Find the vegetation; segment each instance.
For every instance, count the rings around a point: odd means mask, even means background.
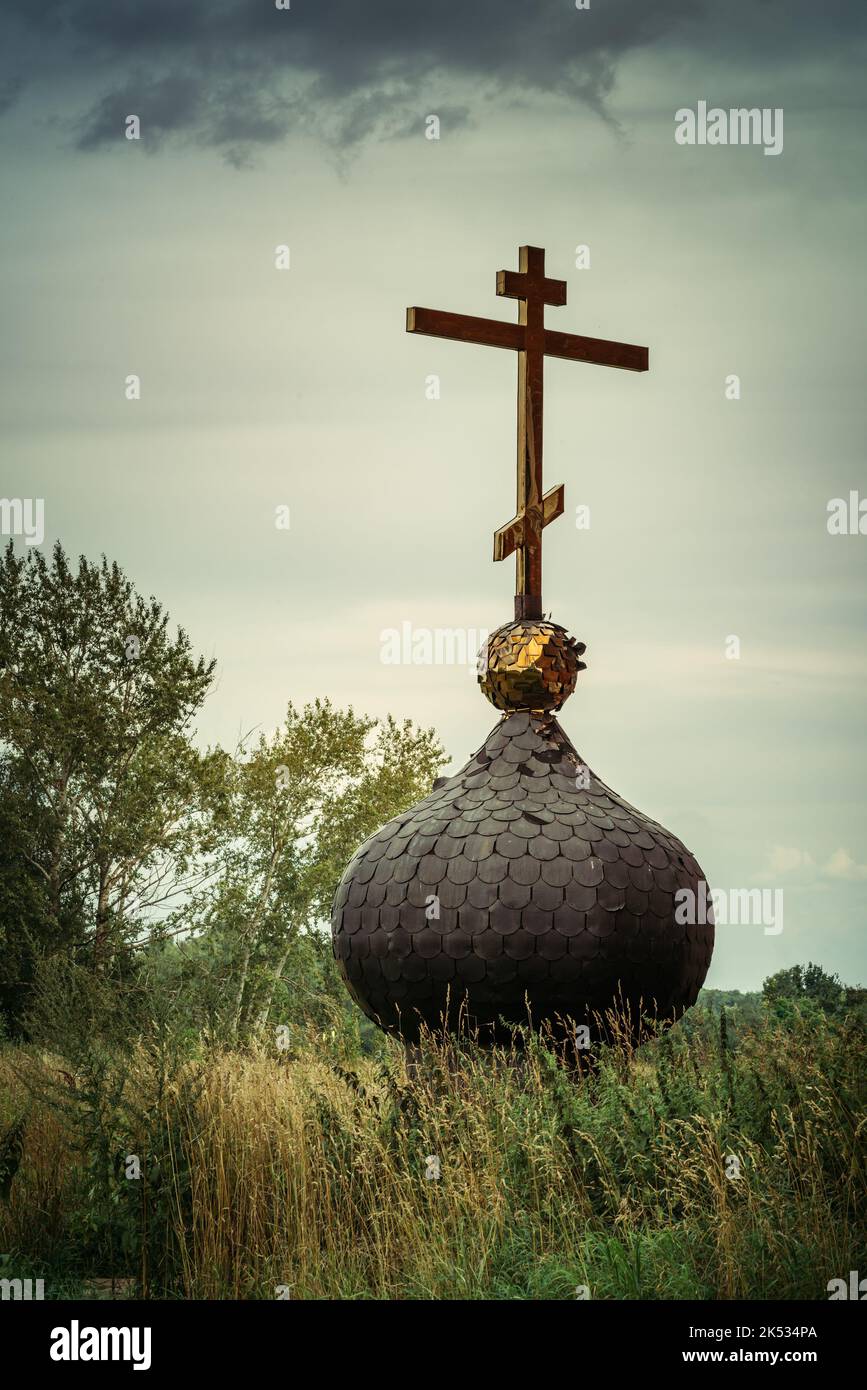
[[[139,975],[162,969],[167,989],[184,990],[191,1001],[188,1023],[226,1041],[244,1042],[263,1030],[273,1009],[286,1021],[287,983],[322,961],[321,942],[307,930],[326,915],[342,870],[358,844],[387,820],[427,793],[444,756],[432,731],[337,710],[326,699],[297,710],[290,704],[283,725],[271,734],[249,735],[232,751],[196,748],[194,723],[213,679],[214,665],[194,656],[185,632],[170,636],[167,616],[157,601],[140,597],[116,565],[81,560],[74,571],[58,543],[51,564],[36,550],[18,558],[10,541],[0,564],[0,1019],[11,1036],[33,1036],[29,1013],[49,982],[78,969],[127,991]],[[156,946],[175,940],[175,953],[155,956]]]
[[[625,1041],[603,1049],[594,1070],[577,1079],[532,1037],[520,1058],[430,1037],[409,1061],[400,1046],[383,1040],[373,1056],[363,1053],[348,1016],[344,1025],[236,1048],[177,1048],[166,1027],[155,1026],[126,1051],[113,1052],[92,1037],[69,1074],[64,1060],[29,1047],[0,1052],[0,1085],[12,1178],[0,1208],[0,1247],[19,1277],[47,1277],[49,1295],[66,1295],[96,1277],[116,1276],[150,1297],[243,1298],[825,1298],[828,1280],[864,1266],[863,1086],[866,1038],[862,1018],[794,1013],[784,1022],[767,1009],[760,1025],[733,1035],[727,1016],[699,1006],[675,1029],[633,1051]]]
[[[155,1298],[827,1298],[827,1281],[863,1268],[865,996],[812,964],[772,976],[760,996],[708,991],[677,1027],[633,1045],[625,1031],[570,1067],[529,1030],[520,1051],[483,1051],[469,1039],[428,1038],[409,1055],[363,1020],[338,980],[322,920],[351,851],[375,828],[426,793],[443,757],[433,733],[313,703],[232,750],[197,748],[194,722],[214,675],[153,599],[143,601],[115,565],[16,556],[10,546],[0,567],[0,1030],[0,1261],[3,1278],[44,1278],[50,1298],[108,1289]]]

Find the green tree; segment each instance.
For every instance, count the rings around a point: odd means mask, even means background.
[[[218,1027],[227,1043],[262,1032],[288,970],[296,987],[302,987],[291,961],[302,959],[302,937],[328,917],[336,886],[357,845],[393,816],[427,794],[445,755],[432,730],[418,730],[409,721],[377,720],[336,708],[326,698],[297,709],[290,703],[284,724],[271,737],[261,736],[224,765],[226,810],[219,847],[207,860],[216,871],[177,913],[174,925],[197,937],[186,946],[188,959],[201,969],[210,963],[213,1010],[215,980],[219,981]],[[316,964],[310,979],[322,982],[322,967]]]
[[[803,1011],[818,1011],[832,1015],[843,1012],[846,1004],[846,991],[839,977],[828,973],[815,963],[808,963],[806,967],[798,965],[779,971],[764,981],[762,992],[764,1001],[779,1018],[790,1018],[797,1006]]]
[[[167,616],[155,598],[142,599],[116,564],[90,564],[83,556],[73,569],[58,542],[50,561],[37,549],[18,556],[11,541],[0,561],[0,784],[3,790],[3,853],[0,859],[0,914],[19,993],[6,1004],[20,1014],[21,984],[41,956],[74,949],[78,959],[101,971],[184,887],[194,856],[198,856],[221,760],[218,754],[200,754],[191,744],[191,725],[210,685],[215,663],[194,657],[186,633],[169,634]]]

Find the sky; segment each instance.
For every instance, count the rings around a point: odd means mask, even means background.
[[[858,502],[865,497],[865,19],[857,2],[644,0],[467,0],[411,7],[393,0],[189,1],[5,0],[0,25],[0,239],[2,496],[45,499],[45,546],[117,560],[142,593],[155,595],[219,671],[199,724],[199,739],[231,746],[242,731],[278,726],[286,706],[318,697],[437,728],[456,771],[497,721],[468,664],[387,664],[382,635],[390,629],[489,631],[512,617],[513,562],[492,563],[492,533],[515,513],[515,363],[511,353],[405,334],[408,304],[513,320],[515,302],[495,297],[495,271],[516,268],[519,245],[546,247],[548,274],[568,282],[568,305],[546,310],[549,327],[650,346],[647,375],[551,359],[545,367],[545,485],[566,484],[566,514],[545,531],[544,608],[587,645],[587,666],[560,722],[595,773],[690,846],[713,888],[783,891],[783,927],[720,926],[708,986],[753,989],[771,972],[808,959],[864,984],[867,863],[864,724],[866,536],[858,531]],[[775,115],[783,145],[678,143],[678,111],[754,107]],[[829,534],[829,503],[853,492],[854,534]],[[140,378],[140,399],[126,399],[129,376]]]

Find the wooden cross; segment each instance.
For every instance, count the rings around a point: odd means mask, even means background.
[[[542,446],[543,432],[543,372],[545,355],[636,371],[648,370],[648,348],[559,332],[544,327],[544,305],[561,306],[566,304],[566,282],[545,277],[545,251],[539,248],[526,246],[519,249],[519,272],[498,271],[496,285],[497,295],[519,300],[518,324],[418,307],[408,307],[406,331],[508,349],[518,352],[517,493],[517,515],[494,535],[494,560],[501,560],[516,552],[515,618],[542,618],[541,571],[543,529],[564,511],[564,491],[562,483],[543,494]]]

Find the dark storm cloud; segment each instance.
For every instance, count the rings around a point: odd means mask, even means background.
[[[158,140],[167,132],[194,125],[202,114],[201,80],[170,76],[159,78],[144,75],[130,78],[126,86],[112,91],[99,99],[90,111],[79,140],[80,148],[94,148],[110,137],[116,139],[128,114],[146,111],[149,131]]]
[[[469,118],[468,86],[478,100],[494,94],[512,101],[548,92],[584,103],[604,116],[620,57],[651,43],[709,46],[729,56],[771,59],[819,49],[852,36],[861,23],[862,0],[735,0],[725,5],[698,0],[591,0],[591,9],[577,11],[573,0],[293,0],[290,10],[278,11],[272,0],[46,0],[37,7],[29,0],[4,0],[4,40],[8,81],[75,74],[94,94],[82,104],[77,144],[87,150],[118,139],[126,114],[138,113],[153,143],[176,134],[222,149],[234,163],[242,164],[251,148],[276,142],[296,130],[314,131],[344,148],[370,138],[392,138],[418,128],[433,99],[449,102],[452,125]]]

